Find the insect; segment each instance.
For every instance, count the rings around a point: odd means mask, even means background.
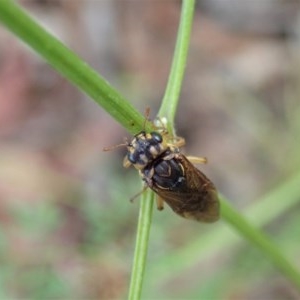
[[[141,177],[145,184],[143,191],[148,187],[154,191],[157,195],[156,200],[158,210],[163,210],[165,201],[175,213],[185,218],[203,222],[213,222],[219,219],[219,203],[218,194],[214,185],[204,174],[193,165],[193,163],[207,163],[206,159],[201,157],[186,156],[181,153],[180,149],[185,143],[183,138],[170,136],[164,128],[149,133],[142,131],[135,135],[131,141],[112,147],[103,149],[107,151],[116,147],[123,146],[127,146],[127,153],[123,161],[123,166],[127,168],[133,166],[138,170]],[[146,122],[149,111],[146,111]]]
[[[124,167],[129,167],[132,165],[139,171],[140,175],[145,183],[145,188],[150,187],[157,195],[157,206],[158,210],[162,210],[165,202],[170,206],[173,211],[184,218],[191,219],[202,222],[215,222],[219,217],[219,203],[217,191],[213,183],[199,170],[191,162],[200,163],[206,163],[206,159],[199,157],[185,157],[178,148],[184,145],[184,138],[178,138],[170,142],[164,137],[165,135],[158,132],[147,133],[142,131],[135,135],[132,141],[126,144],[128,151],[123,163]]]

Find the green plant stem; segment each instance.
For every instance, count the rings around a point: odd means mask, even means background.
[[[158,115],[160,117],[166,117],[168,121],[167,127],[170,132],[174,132],[174,124],[175,116],[178,104],[180,92],[183,80],[186,63],[187,59],[191,32],[194,12],[195,0],[184,0],[182,4],[182,9],[180,22],[172,65],[167,86],[161,106]]]
[[[288,278],[300,289],[300,274],[298,270],[287,260],[282,252],[279,247],[274,244],[268,237],[259,230],[249,224],[249,222],[226,201],[221,197],[221,204],[222,216],[225,221],[233,226],[235,230],[239,232],[245,237],[254,245],[259,248],[261,252],[265,253],[270,260],[281,270],[284,275]]]
[[[7,28],[13,32],[27,44],[30,46],[61,74],[87,94],[105,110],[116,120],[126,128],[130,133],[134,134],[138,132],[143,128],[144,118],[130,103],[113,88],[109,84],[108,82],[82,60],[78,56],[52,35],[45,30],[36,22],[22,9],[10,0],[0,0],[0,20]]]
[[[142,195],[138,223],[136,241],[134,257],[129,291],[129,295],[128,299],[132,300],[136,300],[141,298],[141,294],[143,285],[143,281],[145,269],[148,250],[148,244],[150,232],[152,216],[153,208],[154,197],[154,193],[149,189]]]
[[[183,77],[185,68],[189,43],[194,9],[194,0],[184,0],[182,6],[181,16],[175,51],[170,74],[164,98],[158,115],[161,117],[166,117],[168,121],[167,127],[170,132],[174,132],[174,120],[176,111]],[[146,262],[150,228],[151,224],[153,201],[154,193],[149,191],[152,195],[152,199],[144,199],[140,208],[140,213],[134,258],[129,294],[129,300],[135,299],[134,300],[140,299],[142,288]],[[145,201],[149,201],[149,205],[143,204]]]

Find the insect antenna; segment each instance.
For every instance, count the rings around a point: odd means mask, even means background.
[[[104,147],[103,150],[103,151],[107,152],[105,151],[110,151],[120,147],[127,147],[129,144],[126,138],[124,139],[124,143],[119,144],[112,146],[108,147]]]
[[[150,107],[146,107],[144,114],[145,118],[144,117],[143,130],[145,130],[147,122],[150,122],[150,117],[149,119],[150,113]]]

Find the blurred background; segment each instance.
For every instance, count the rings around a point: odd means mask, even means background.
[[[0,299],[121,299],[127,296],[132,262],[139,206],[139,198],[130,204],[129,199],[142,188],[137,171],[121,167],[125,148],[103,153],[102,148],[120,143],[129,134],[89,98],[75,88],[1,25],[0,36]],[[237,209],[244,211],[299,172],[300,162],[299,148],[300,144],[300,2],[295,0],[266,0],[258,1],[236,0],[199,0],[197,3],[188,61],[176,122],[178,135],[185,137],[187,144],[183,152],[192,155],[207,156],[209,163],[200,167]],[[155,117],[165,89],[173,53],[180,13],[180,1],[45,0],[27,1],[18,1],[46,28],[77,53],[103,76],[143,113],[146,107],[151,107],[151,118]],[[167,207],[162,212],[154,211],[143,299],[300,299],[300,294],[263,255],[250,245],[223,221],[208,225],[197,223],[180,218]],[[299,201],[263,228],[299,269],[299,251],[300,205]]]

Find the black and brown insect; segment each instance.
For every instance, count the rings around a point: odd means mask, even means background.
[[[181,153],[179,148],[184,145],[184,138],[170,138],[167,133],[163,130],[148,133],[142,131],[135,135],[132,141],[124,144],[127,148],[127,155],[125,156],[123,164],[126,168],[132,165],[138,170],[140,175],[145,183],[145,189],[148,187],[154,191],[157,195],[157,206],[158,210],[162,210],[165,202],[170,206],[173,211],[184,218],[191,219],[202,222],[213,222],[219,219],[219,203],[217,191],[213,183],[199,170],[191,163],[206,163],[206,159],[199,157],[186,157]]]

